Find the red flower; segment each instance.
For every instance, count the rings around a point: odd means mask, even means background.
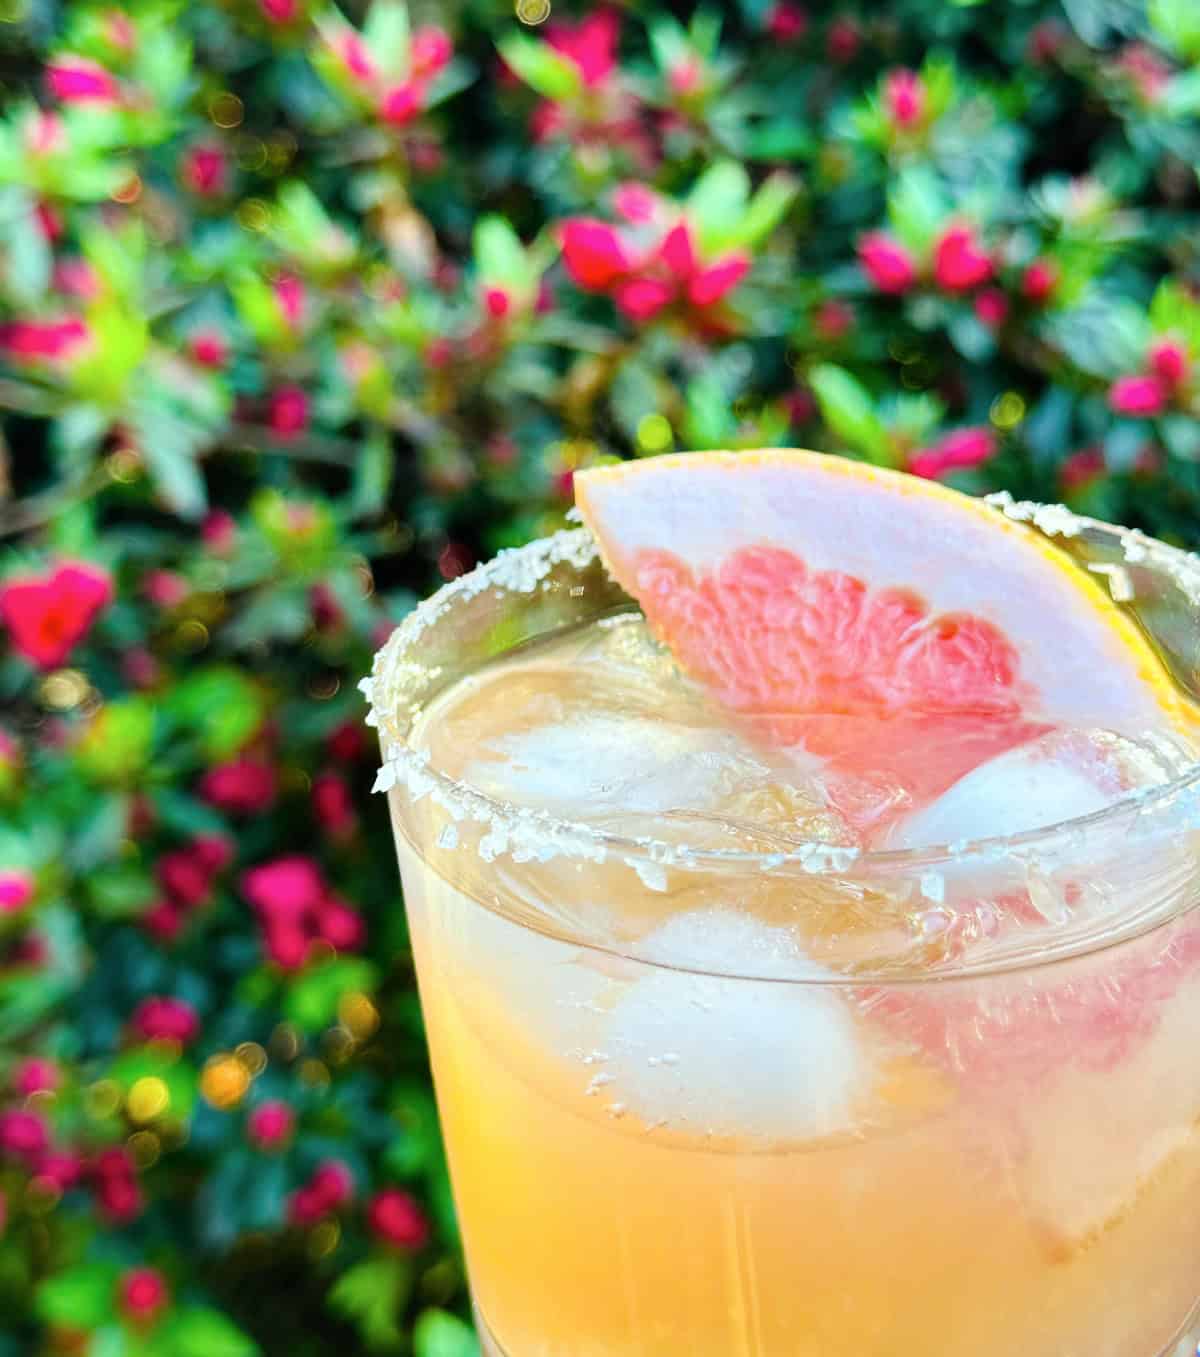
[[[234,760],[217,766],[205,772],[200,784],[200,793],[203,798],[219,808],[238,815],[254,815],[266,811],[274,802],[277,792],[277,776],[274,766],[264,760],[242,756]]]
[[[214,197],[222,194],[228,189],[228,161],[222,148],[213,144],[200,144],[186,150],[180,160],[180,178],[185,188],[200,197]]]
[[[403,126],[414,120],[424,110],[425,88],[421,80],[414,78],[403,85],[391,88],[384,94],[379,109],[380,117],[387,123],[397,126]]]
[[[20,1062],[12,1071],[11,1082],[13,1088],[21,1097],[27,1097],[36,1093],[52,1091],[58,1087],[61,1081],[60,1071],[52,1061],[43,1058],[31,1057]]]
[[[609,79],[616,67],[616,50],[620,32],[620,17],[614,9],[602,8],[574,24],[560,22],[549,25],[546,32],[546,42],[575,65],[587,87],[595,88]]]
[[[933,258],[934,277],[939,287],[948,292],[960,292],[969,290],[987,281],[992,275],[992,260],[981,248],[972,228],[968,224],[956,223],[947,228],[935,243]]]
[[[1026,269],[1022,277],[1021,288],[1023,295],[1035,305],[1041,305],[1049,301],[1057,287],[1059,279],[1058,268],[1051,259],[1035,259]]]
[[[0,1151],[12,1157],[28,1160],[46,1150],[49,1144],[49,1136],[45,1122],[39,1114],[31,1110],[11,1109],[0,1113]]]
[[[133,1031],[144,1041],[158,1040],[175,1041],[185,1045],[195,1039],[200,1030],[199,1019],[193,1007],[185,1001],[171,996],[151,996],[142,1001],[135,1010],[130,1020]]]
[[[90,331],[85,321],[78,317],[68,317],[57,321],[17,321],[0,324],[0,350],[15,362],[30,363],[67,361],[90,337]]]
[[[920,452],[910,459],[907,469],[913,474],[932,479],[954,469],[975,467],[990,459],[997,450],[995,435],[987,427],[973,427],[953,431],[930,447]]]
[[[1177,387],[1186,380],[1189,370],[1189,358],[1186,348],[1176,340],[1167,338],[1157,342],[1151,348],[1147,357],[1148,365],[1152,373],[1158,377],[1171,388]]]
[[[282,857],[246,871],[241,878],[241,891],[259,914],[273,920],[298,922],[307,914],[315,910],[326,895],[326,888],[320,869],[311,858],[296,855]]]
[[[1108,397],[1110,407],[1118,414],[1136,417],[1147,417],[1161,414],[1167,406],[1169,392],[1163,380],[1157,375],[1145,374],[1124,376],[1114,381],[1109,390]]]
[[[184,848],[164,854],[156,863],[156,872],[159,882],[172,900],[186,908],[199,906],[207,902],[211,893],[211,874],[191,850]]]
[[[916,268],[913,260],[903,245],[883,232],[872,232],[864,236],[859,242],[858,253],[860,263],[876,290],[887,294],[898,295],[910,290],[916,279]]]
[[[717,303],[738,285],[750,270],[750,258],[742,252],[734,252],[719,259],[710,265],[699,270],[688,284],[687,293],[689,301],[695,306],[704,307]]]
[[[115,104],[120,96],[119,85],[113,76],[96,62],[73,54],[64,54],[48,63],[45,74],[47,87],[51,96],[63,102]]]
[[[0,915],[14,913],[24,908],[33,898],[35,891],[35,884],[31,874],[22,870],[11,869],[0,871]]]
[[[411,63],[413,71],[418,77],[433,77],[448,64],[453,55],[453,43],[446,30],[436,25],[427,25],[416,29],[412,36],[411,51]]]
[[[353,721],[347,721],[335,728],[327,738],[327,748],[332,757],[342,762],[353,762],[365,753],[365,738],[359,724]]]
[[[997,288],[984,289],[974,300],[974,309],[976,316],[982,324],[991,329],[998,329],[1004,324],[1009,312],[1009,302],[1004,292]]]
[[[297,0],[258,0],[259,7],[261,12],[268,22],[278,25],[290,23],[298,16],[300,7]]]
[[[181,907],[166,898],[158,901],[142,914],[140,922],[149,934],[160,942],[168,943],[174,940],[183,928],[185,917]]]
[[[233,846],[227,837],[217,834],[197,836],[191,843],[190,850],[199,866],[211,876],[221,871],[230,864],[234,855]]]
[[[367,1211],[367,1222],[373,1234],[387,1245],[406,1250],[418,1250],[428,1241],[430,1234],[429,1223],[422,1209],[414,1197],[399,1188],[385,1188],[376,1193],[369,1203]]]
[[[484,289],[483,295],[485,308],[491,318],[501,320],[508,315],[512,307],[512,296],[504,287],[491,286]]]
[[[669,304],[675,298],[675,287],[664,280],[646,277],[632,279],[620,284],[615,291],[614,300],[619,310],[635,323],[644,323],[650,320]]]
[[[316,925],[322,939],[339,951],[351,951],[362,946],[366,938],[366,929],[360,914],[339,898],[331,895],[322,901],[316,913]]]
[[[294,1129],[295,1115],[290,1105],[282,1100],[268,1100],[252,1110],[247,1119],[247,1137],[256,1148],[269,1151],[283,1148],[290,1140]]]
[[[618,232],[613,226],[595,219],[577,218],[564,222],[561,231],[563,261],[569,275],[578,286],[589,291],[603,291],[628,273],[633,263]]]
[[[790,0],[778,0],[766,14],[765,29],[770,36],[782,42],[791,42],[799,40],[808,28],[808,17],[805,10]]]
[[[143,1267],[126,1271],[119,1280],[119,1307],[125,1316],[136,1323],[145,1326],[153,1323],[169,1305],[170,1298],[167,1284],[162,1274],[155,1269]]]
[[[910,130],[921,122],[925,116],[927,101],[927,92],[923,81],[917,73],[909,69],[901,68],[888,73],[883,83],[883,102],[889,121],[895,129]]]
[[[65,561],[43,576],[12,577],[0,586],[0,623],[8,628],[12,647],[39,668],[51,669],[65,662],[77,644],[83,640],[98,615],[113,599],[113,587],[109,574],[98,567],[82,561]]]
[[[319,774],[314,778],[312,790],[314,813],[321,826],[334,837],[344,837],[353,831],[357,822],[353,801],[346,781],[339,773],[328,771]]]
[[[308,426],[309,416],[309,398],[301,387],[289,384],[278,388],[271,396],[268,417],[268,423],[273,435],[282,440],[289,440],[302,434]]]

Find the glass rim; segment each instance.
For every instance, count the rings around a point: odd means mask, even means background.
[[[381,767],[373,790],[384,791],[406,781],[413,795],[432,795],[458,818],[485,820],[523,836],[538,835],[558,853],[607,851],[628,859],[677,863],[694,869],[770,871],[844,877],[853,874],[911,875],[1006,860],[1035,862],[1084,835],[1155,818],[1179,802],[1200,821],[1200,758],[1169,780],[1128,791],[1101,809],[1029,830],[911,848],[865,850],[813,841],[771,851],[691,846],[655,837],[616,832],[495,797],[430,765],[427,754],[410,743],[393,710],[405,672],[421,668],[409,658],[424,635],[453,608],[489,590],[529,596],[559,564],[584,568],[599,559],[599,549],[586,528],[569,528],[500,553],[439,588],[400,622],[374,657],[372,673],[359,684],[369,706],[366,722],[379,730]],[[1129,563],[1149,564],[1172,577],[1200,607],[1200,559],[1140,532],[1079,515],[1062,506],[1015,500],[1005,492],[985,497],[997,512],[1031,525],[1047,537],[1074,536],[1088,528],[1120,543]],[[644,813],[648,828],[661,820],[661,813]]]

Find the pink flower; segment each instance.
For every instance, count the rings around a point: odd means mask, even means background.
[[[113,76],[96,62],[73,54],[64,54],[49,62],[45,72],[47,87],[52,97],[66,103],[97,103],[111,105],[116,103],[120,96],[119,85]]]
[[[674,285],[659,279],[646,277],[632,279],[620,284],[615,291],[614,300],[619,310],[635,323],[644,323],[650,320],[669,304],[675,297]]]
[[[778,0],[767,13],[765,24],[766,33],[780,42],[793,42],[799,40],[808,29],[808,17],[805,10],[790,0]]]
[[[891,72],[885,77],[882,94],[884,107],[892,127],[901,130],[911,130],[924,119],[927,102],[927,92],[923,81],[917,73],[909,69],[900,68]]]
[[[833,341],[841,339],[853,328],[855,317],[853,309],[845,303],[835,299],[828,299],[820,304],[813,318],[813,326],[816,333],[824,340]]]
[[[1152,48],[1142,43],[1133,43],[1126,47],[1117,60],[1117,68],[1133,85],[1142,104],[1152,107],[1160,102],[1172,77],[1172,69]]]
[[[680,220],[665,235],[659,247],[659,257],[666,265],[668,269],[678,280],[685,281],[691,278],[697,267],[697,255],[690,226],[686,220]]]
[[[365,83],[374,79],[376,71],[368,49],[360,35],[352,29],[348,28],[337,34],[332,43],[334,52],[352,79],[359,83]]]
[[[276,25],[283,25],[292,22],[298,15],[300,11],[298,0],[258,0],[259,9],[265,19],[269,22]]]
[[[1147,356],[1148,365],[1152,373],[1161,379],[1168,386],[1175,389],[1187,379],[1190,364],[1187,349],[1176,340],[1167,338],[1157,342],[1151,347]]]
[[[357,722],[347,721],[335,728],[328,737],[326,743],[331,756],[341,762],[352,762],[362,757],[366,750],[365,737]]]
[[[376,1193],[369,1202],[367,1212],[368,1225],[373,1234],[387,1245],[404,1250],[418,1250],[428,1241],[430,1234],[429,1222],[414,1196],[398,1188],[385,1188]]]
[[[643,224],[651,222],[657,214],[659,203],[658,195],[647,186],[635,181],[627,181],[616,188],[612,198],[613,207],[617,214],[630,224]]]
[[[1102,451],[1095,447],[1088,447],[1073,453],[1066,458],[1059,469],[1060,485],[1064,492],[1076,491],[1086,487],[1105,473],[1105,463]]]
[[[64,663],[78,644],[85,638],[95,620],[113,599],[113,586],[109,573],[94,565],[80,561],[63,561],[44,575],[11,577],[0,586],[0,623],[7,627],[13,648],[40,669],[52,669]]]
[[[575,65],[588,88],[596,88],[608,80],[616,68],[616,50],[620,32],[620,17],[614,9],[601,8],[574,24],[559,22],[549,25],[546,32],[546,41]]]
[[[302,969],[308,960],[313,940],[306,928],[286,919],[267,918],[263,924],[263,946],[268,958],[284,971],[292,971]]]
[[[187,598],[191,591],[188,581],[176,572],[159,569],[148,572],[143,581],[142,588],[147,599],[156,606],[165,609],[175,608]]]
[[[118,1286],[119,1308],[126,1317],[137,1324],[145,1326],[153,1323],[170,1304],[170,1296],[166,1281],[158,1270],[146,1267],[127,1270],[120,1278]]]
[[[967,291],[987,281],[992,275],[992,260],[981,248],[972,228],[968,224],[956,223],[947,228],[935,243],[933,257],[934,278],[940,288],[949,292]]]
[[[105,39],[111,47],[122,53],[129,54],[133,52],[137,39],[137,30],[131,18],[120,10],[113,8],[104,13],[103,30]]]
[[[313,1224],[348,1202],[353,1194],[353,1179],[347,1167],[339,1161],[329,1160],[318,1165],[309,1182],[295,1192],[289,1202],[288,1216],[292,1224],[302,1226]]]
[[[38,1157],[34,1165],[34,1173],[36,1177],[48,1180],[60,1193],[65,1193],[80,1183],[84,1173],[84,1162],[79,1154],[68,1150],[50,1150]]]
[[[227,158],[222,148],[213,144],[198,144],[185,151],[180,159],[180,179],[186,189],[200,197],[216,197],[227,191],[229,180],[229,167]]]
[[[22,1097],[28,1097],[37,1093],[54,1091],[59,1086],[61,1079],[60,1071],[53,1061],[37,1057],[31,1057],[20,1062],[11,1073],[12,1088]]]
[[[156,864],[156,874],[161,885],[171,899],[185,908],[191,908],[207,903],[211,893],[211,874],[193,852],[186,848],[172,851],[163,855]]]
[[[697,58],[684,58],[670,68],[667,79],[668,86],[672,93],[682,98],[698,90],[703,76],[703,66]]]
[[[359,949],[366,941],[366,930],[361,915],[340,898],[329,894],[321,903],[316,913],[316,925],[321,938],[337,951],[350,951]]]
[[[77,256],[68,256],[59,259],[55,264],[52,277],[52,282],[55,289],[65,295],[86,301],[95,298],[100,290],[100,280],[96,272],[87,261]]]
[[[324,879],[317,864],[309,857],[295,855],[281,857],[248,870],[241,877],[241,890],[256,911],[266,918],[299,922],[305,915],[315,910],[326,895]]]
[[[208,550],[215,555],[224,556],[231,554],[236,545],[237,533],[236,520],[226,511],[218,509],[211,511],[205,518],[201,526],[201,538]]]
[[[859,261],[875,288],[881,292],[893,295],[903,294],[912,287],[916,279],[916,268],[913,260],[906,249],[898,241],[882,232],[870,232],[861,239],[858,246]]]
[[[53,244],[61,238],[65,229],[62,216],[54,205],[44,200],[37,202],[34,206],[34,213],[40,232],[47,241]]]
[[[1059,273],[1056,265],[1051,259],[1036,259],[1028,265],[1022,277],[1021,289],[1025,298],[1037,306],[1049,301],[1057,287],[1059,279]]]
[[[309,420],[309,398],[303,389],[296,385],[290,384],[277,388],[270,398],[268,423],[273,435],[282,440],[289,440],[299,436],[307,429]]]
[[[0,350],[14,362],[34,364],[44,362],[67,362],[92,336],[86,321],[78,317],[68,317],[57,321],[17,321],[0,324]]]
[[[504,287],[491,286],[484,289],[483,297],[485,308],[489,316],[495,320],[501,320],[509,314],[512,306],[512,296]]]
[[[168,899],[160,899],[141,915],[140,922],[150,935],[162,943],[168,943],[174,940],[183,928],[185,918],[184,913],[180,906]]]
[[[193,360],[201,366],[217,370],[225,366],[229,356],[229,350],[226,340],[219,332],[212,330],[201,330],[192,334],[187,341],[187,349]]]
[[[185,1001],[171,996],[152,996],[143,1000],[134,1011],[130,1020],[133,1031],[143,1041],[161,1040],[178,1042],[186,1045],[196,1038],[200,1030],[199,1018],[192,1006]]]
[[[831,59],[840,63],[849,63],[857,55],[862,39],[861,29],[854,19],[847,17],[841,17],[833,21],[828,28],[826,38],[826,49]]]
[[[200,781],[200,793],[203,798],[219,808],[233,814],[249,816],[262,813],[271,807],[277,794],[277,777],[275,767],[267,761],[247,756],[241,756],[236,759],[209,769]]]
[[[319,582],[310,587],[309,598],[314,628],[319,632],[326,633],[335,631],[345,623],[345,613],[334,591],[325,582]]]
[[[1034,65],[1048,64],[1057,56],[1066,40],[1066,32],[1063,25],[1053,20],[1048,20],[1036,25],[1030,33],[1027,42],[1026,51],[1028,59]]]
[[[750,265],[749,256],[741,252],[733,252],[700,269],[687,285],[688,300],[696,307],[705,307],[715,304],[722,299],[739,284],[749,271]]]
[[[15,913],[25,907],[34,898],[35,884],[31,875],[26,871],[14,869],[0,870],[0,915]]]
[[[618,232],[613,226],[596,219],[574,218],[565,222],[560,230],[564,265],[569,275],[578,286],[588,291],[604,291],[630,271],[632,261]]]
[[[1111,384],[1108,394],[1109,406],[1118,414],[1136,417],[1148,417],[1160,414],[1165,410],[1169,395],[1166,385],[1159,376],[1151,374],[1122,376]]]
[[[997,288],[989,288],[979,293],[974,302],[974,311],[980,322],[990,329],[998,329],[1004,324],[1009,312],[1009,302],[1004,292]]]
[[[447,65],[453,56],[453,43],[446,29],[436,25],[425,25],[415,30],[412,36],[411,51],[411,62],[413,73],[420,77],[429,78],[435,75]]]
[[[314,813],[322,828],[335,837],[344,837],[354,830],[357,819],[349,787],[345,779],[338,772],[326,771],[317,775],[313,781],[312,794]]]
[[[40,110],[31,114],[25,126],[25,146],[32,155],[42,157],[57,153],[66,147],[66,135],[65,124],[62,117],[58,112]]]
[[[285,322],[292,331],[298,331],[303,323],[307,302],[306,291],[303,283],[296,275],[284,273],[277,277],[272,284],[272,290],[280,312]]]
[[[383,121],[395,126],[405,126],[420,115],[424,108],[425,88],[421,80],[415,78],[404,84],[393,87],[384,94],[378,111]]]
[[[10,1109],[0,1113],[0,1152],[19,1159],[29,1159],[45,1151],[49,1144],[49,1134],[43,1118],[34,1111],[22,1109]]]
[[[191,843],[190,851],[198,865],[211,876],[225,869],[233,861],[234,851],[231,841],[220,833],[197,836]]]
[[[291,1105],[281,1100],[268,1100],[252,1110],[247,1119],[247,1138],[258,1149],[268,1151],[283,1148],[291,1139],[295,1122],[295,1115]]]
[[[989,460],[997,450],[996,436],[987,427],[969,427],[950,432],[932,446],[920,452],[910,459],[908,469],[912,474],[933,479],[951,470],[975,467]]]

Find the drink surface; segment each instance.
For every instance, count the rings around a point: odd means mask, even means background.
[[[423,835],[405,798],[393,792],[393,811],[439,1098],[475,1299],[503,1357],[849,1357],[903,1353],[969,1357],[1158,1357],[1178,1335],[1196,1298],[1200,1242],[1200,1064],[1192,1054],[1200,1020],[1200,934],[1185,914],[1096,950],[1020,970],[946,970],[1014,937],[1037,948],[1067,931],[1137,911],[1146,895],[1191,889],[1192,845],[1154,854],[1154,873],[1127,852],[1073,859],[1035,881],[946,872],[926,897],[757,873],[630,871],[618,861],[464,863],[455,835]],[[459,682],[427,708],[412,735],[436,769],[498,799],[628,838],[650,833],[664,845],[782,855],[813,845],[848,853],[979,839],[1089,814],[1136,789],[1170,781],[1192,758],[1175,730],[1119,730],[1033,721],[1017,744],[997,749],[984,740],[925,748],[918,794],[891,766],[835,769],[716,708],[652,639],[638,614],[619,614],[523,649]]]

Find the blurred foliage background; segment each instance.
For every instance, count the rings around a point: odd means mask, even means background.
[[[391,849],[355,687],[374,649],[419,595],[488,554],[560,524],[578,466],[672,449],[800,444],[902,467],[976,491],[1001,487],[1132,523],[1185,545],[1200,541],[1200,268],[1200,8],[1191,0],[899,0],[880,3],[578,6],[539,0],[328,6],[316,0],[149,1],[118,7],[75,0],[0,0],[0,1312],[0,1352],[126,1357],[232,1357],[372,1351],[463,1357],[475,1352]]]

